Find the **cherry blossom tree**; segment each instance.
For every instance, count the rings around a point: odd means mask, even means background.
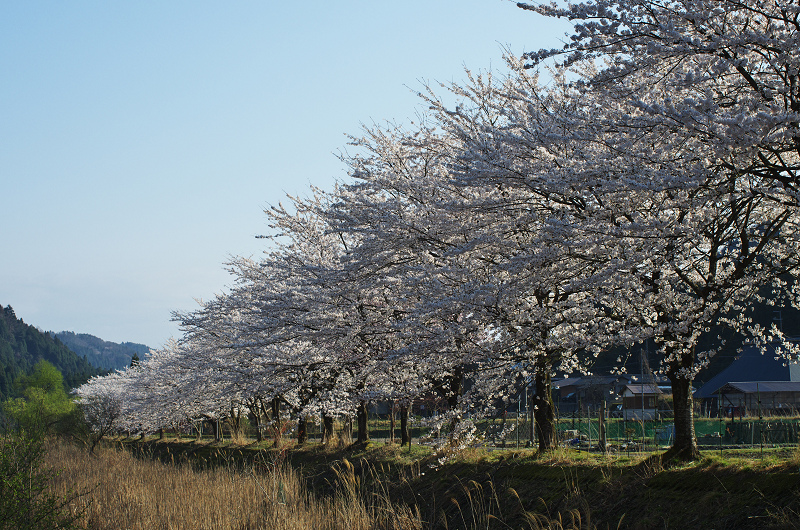
[[[95,376],[77,390],[78,402],[89,431],[90,453],[93,453],[95,448],[102,438],[118,427],[118,422],[121,412],[122,396],[120,395],[119,374],[110,374],[106,376]]]
[[[670,238],[664,265],[641,277],[659,325],[655,327],[665,349],[667,372],[673,384],[676,412],[676,453],[692,458],[696,453],[691,417],[690,379],[707,358],[694,351],[698,331],[723,310],[755,290],[754,285],[794,269],[794,234],[800,154],[800,98],[798,42],[798,5],[794,2],[727,1],[723,2],[602,1],[564,6],[519,4],[522,8],[576,22],[573,35],[562,49],[529,53],[529,67],[555,57],[567,66],[590,60],[601,66],[581,86],[604,101],[614,133],[613,143],[619,152],[630,152],[633,144],[650,146],[658,173],[650,174],[651,187],[668,198],[679,197],[684,203],[662,209],[675,221],[678,237]],[[632,165],[623,174],[644,176],[640,165]]]
[[[435,350],[429,378],[448,400],[452,411],[483,409],[476,404],[493,402],[513,394],[528,370],[536,374],[540,449],[552,449],[555,439],[550,377],[554,368],[574,367],[577,352],[599,341],[590,328],[598,329],[586,279],[597,268],[569,258],[547,223],[558,203],[485,184],[469,187],[454,184],[453,178],[465,158],[461,131],[469,137],[479,126],[472,114],[449,136],[423,126],[412,132],[374,127],[355,143],[368,153],[348,160],[358,184],[351,187],[351,199],[335,204],[333,215],[346,229],[358,231],[362,238],[349,256],[370,284],[393,281],[405,307],[398,325],[405,331],[406,359],[421,367]],[[462,396],[464,377],[471,379],[470,396]],[[492,100],[474,106],[482,110],[501,102]],[[440,125],[451,126],[454,122],[446,111]]]
[[[717,145],[672,122],[651,119],[652,111],[640,101],[666,101],[676,93],[675,87],[665,83],[653,83],[639,71],[626,74],[624,91],[615,84],[613,90],[595,80],[606,80],[589,62],[573,73],[579,81],[567,81],[568,72],[557,70],[556,89],[546,90],[512,63],[518,73],[500,88],[478,80],[468,87],[451,87],[452,91],[469,99],[478,114],[461,105],[452,111],[431,97],[443,123],[470,148],[464,150],[460,181],[471,187],[499,186],[552,200],[568,209],[574,234],[592,235],[595,247],[574,248],[587,261],[607,260],[606,277],[622,282],[617,289],[597,288],[595,298],[609,317],[640,326],[658,340],[665,355],[665,370],[673,383],[676,412],[675,453],[689,457],[695,455],[690,382],[697,370],[705,364],[707,356],[694,351],[699,333],[753,293],[758,286],[795,267],[796,248],[794,237],[796,200],[781,181],[752,173],[742,174],[730,168],[746,166],[761,158],[751,150]],[[624,299],[614,294],[625,289]]]

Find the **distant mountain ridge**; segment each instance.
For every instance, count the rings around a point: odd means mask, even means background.
[[[92,335],[83,333],[77,334],[70,331],[62,331],[54,334],[59,340],[71,350],[80,356],[84,356],[92,365],[105,370],[114,370],[129,366],[134,353],[141,359],[151,350],[147,345],[129,342],[117,343],[104,340]]]
[[[91,377],[105,372],[90,364],[88,360],[70,349],[57,338],[41,331],[17,317],[11,305],[4,308],[0,307],[0,401],[10,397],[14,391],[14,382],[19,376],[30,374],[35,364],[42,359],[51,363],[63,374],[65,385],[67,390],[81,385]]]

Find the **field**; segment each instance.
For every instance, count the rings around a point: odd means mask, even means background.
[[[65,470],[52,486],[60,494],[71,488],[86,492],[71,508],[85,511],[84,522],[89,529],[187,528],[230,529],[267,528],[498,528],[800,528],[800,454],[796,449],[778,448],[705,451],[703,460],[665,469],[646,453],[618,453],[607,456],[563,447],[545,458],[529,450],[469,449],[444,458],[417,444],[410,449],[376,443],[361,448],[310,446],[275,450],[269,442],[241,444],[152,438],[147,440],[119,440],[110,443],[92,458],[83,449],[63,444],[52,445],[47,461]]]

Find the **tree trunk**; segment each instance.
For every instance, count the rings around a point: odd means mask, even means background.
[[[557,445],[556,433],[554,424],[555,418],[554,406],[552,401],[551,384],[551,375],[549,365],[537,367],[534,375],[535,387],[533,398],[534,409],[534,420],[538,443],[538,452],[541,453],[554,449]]]
[[[272,413],[272,426],[274,442],[275,448],[279,447],[281,441],[282,431],[281,421],[280,414],[280,398],[277,397],[273,398],[271,403]]]
[[[261,436],[265,439],[269,437],[271,433],[271,402],[265,402],[262,398],[259,401],[259,415],[261,419],[262,423],[263,435]]]
[[[693,398],[691,391],[691,380],[681,377],[671,370],[668,374],[672,387],[674,414],[674,427],[675,431],[672,448],[665,455],[665,459],[674,458],[686,461],[698,459],[700,454],[696,441],[694,426]]]
[[[307,420],[305,416],[300,416],[298,420],[298,428],[297,445],[304,445],[308,439],[307,426]]]
[[[359,403],[357,410],[357,443],[362,444],[369,442],[368,419],[368,413],[367,402],[362,400]]]
[[[333,437],[334,431],[334,421],[333,417],[326,414],[322,415],[323,425],[322,444],[330,443]]]
[[[260,410],[256,407],[254,412],[252,412],[254,420],[256,433],[256,438],[257,442],[263,442],[262,423],[262,418]]]
[[[409,405],[400,405],[400,421],[401,443],[401,447],[411,443],[411,439],[409,425]]]
[[[163,440],[164,436],[164,429],[162,428],[160,428],[158,432],[159,434],[159,440]]]
[[[535,421],[534,414],[534,409],[533,405],[534,401],[530,386],[525,389],[528,394],[528,407],[529,423],[530,427],[529,438],[529,447],[533,447],[534,441],[536,437]]]
[[[340,439],[344,445],[350,446],[353,442],[352,434],[353,422],[353,417],[349,414],[344,417],[342,430],[340,433]]]
[[[228,419],[228,423],[230,427],[231,434],[231,438],[234,440],[239,441],[241,437],[241,410],[237,409],[232,406],[230,410],[230,415]]]
[[[214,419],[207,420],[211,426],[214,442],[216,442],[220,441],[220,437],[219,426],[218,420]]]
[[[390,403],[390,424],[389,443],[394,445],[395,441],[395,431],[396,427],[395,408],[395,404],[393,400]]]
[[[454,372],[450,379],[450,385],[448,398],[447,400],[450,411],[457,410],[460,398],[463,393],[463,370],[460,366]],[[457,414],[452,419],[447,426],[447,434],[450,445],[454,445],[457,443],[454,439],[455,430],[461,418],[461,414]]]
[[[463,371],[461,367],[458,367],[450,377],[447,399],[449,408],[453,411],[458,405],[459,399],[463,392]]]

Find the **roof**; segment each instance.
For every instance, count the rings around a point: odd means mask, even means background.
[[[552,387],[556,389],[571,386],[586,387],[613,384],[620,380],[630,380],[630,376],[626,374],[618,374],[620,375],[596,376],[591,376],[571,377],[561,380],[552,382]]]
[[[552,382],[552,387],[556,389],[564,387],[573,386],[579,382],[583,378],[579,377],[574,377],[572,378],[568,378],[561,380]]]
[[[722,393],[740,392],[746,394],[784,392],[800,392],[800,381],[749,381],[745,382],[730,382],[720,388]]]
[[[624,389],[634,394],[661,394],[662,392],[660,388],[656,385],[650,384],[627,384]]]
[[[767,353],[762,354],[761,350],[754,346],[747,346],[730,366],[711,379],[695,393],[695,398],[709,398],[717,394],[719,389],[731,381],[744,382],[767,381],[772,382],[791,381],[791,369],[781,361],[775,359],[775,351],[773,346],[769,346]]]

